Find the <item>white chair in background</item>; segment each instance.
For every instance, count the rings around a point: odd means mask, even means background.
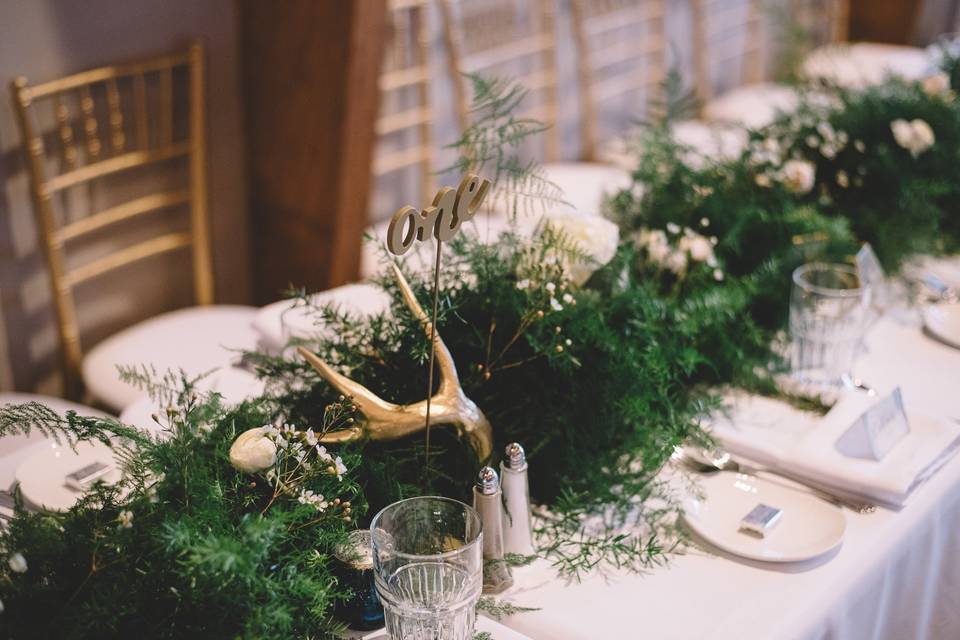
[[[80,398],[82,384],[95,401],[119,411],[143,393],[118,379],[117,364],[147,364],[162,370],[181,367],[193,375],[228,365],[238,357],[230,348],[254,348],[257,337],[250,324],[257,309],[250,307],[213,304],[213,279],[207,215],[204,50],[198,42],[184,50],[135,63],[99,68],[32,86],[21,76],[10,85],[29,169],[34,208],[46,255],[57,318],[67,397]],[[164,314],[136,324],[103,341],[83,356],[73,289],[126,265],[185,248],[190,250],[196,306]],[[81,252],[68,256],[67,247],[122,226],[139,221],[138,238],[144,237],[142,221],[161,212],[186,209],[189,222],[176,230],[149,237],[77,265]],[[141,195],[103,208],[95,196],[111,186],[106,181],[124,175],[123,195],[128,195],[133,181],[142,179],[147,169],[156,180],[135,183]],[[173,98],[184,92],[189,96],[184,107]],[[49,135],[44,123],[54,123]],[[78,213],[76,203],[86,204]]]

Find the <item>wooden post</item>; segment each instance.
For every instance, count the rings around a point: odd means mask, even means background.
[[[290,283],[316,291],[350,281],[358,277],[361,245],[371,181],[371,163],[379,101],[378,80],[385,36],[386,0],[353,0],[349,2],[304,0],[273,2],[240,0],[241,43],[248,144],[248,194],[252,219],[254,284],[256,301],[264,303],[276,300]]]

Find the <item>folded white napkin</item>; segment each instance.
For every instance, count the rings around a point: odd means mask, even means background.
[[[725,449],[736,455],[806,483],[849,497],[883,504],[895,508],[903,507],[914,490],[955,453],[960,443],[960,424],[908,409],[911,431],[880,461],[847,457],[836,449],[836,441],[869,406],[884,395],[873,397],[859,392],[845,395],[825,417],[801,412],[779,401],[740,393],[731,395],[726,414],[718,417],[711,426],[712,433]]]

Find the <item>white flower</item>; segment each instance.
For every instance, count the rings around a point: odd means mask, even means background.
[[[276,461],[277,446],[269,436],[271,427],[257,427],[246,431],[238,437],[230,448],[229,457],[231,464],[237,469],[246,473],[254,473],[272,468]]]
[[[847,173],[843,170],[838,170],[836,176],[836,181],[838,185],[842,188],[847,188],[849,185],[849,177]]]
[[[713,274],[714,279],[719,282],[724,280],[724,274],[722,270],[718,269],[714,269]]]
[[[312,447],[316,445],[318,441],[315,433],[312,429],[308,429],[305,433],[305,441],[308,447]]]
[[[820,142],[816,135],[809,134],[805,140],[807,145],[812,148],[816,148]]]
[[[665,261],[665,265],[669,270],[678,275],[682,273],[686,268],[688,262],[687,255],[684,251],[674,251],[669,254]]]
[[[595,270],[607,264],[615,256],[619,241],[619,229],[616,224],[600,216],[577,213],[549,213],[544,220],[545,226],[561,232],[577,244],[590,260],[574,260],[572,264],[563,264],[575,284],[580,285],[584,284]]]
[[[574,300],[574,297],[569,293],[564,293],[562,297],[562,301],[567,304],[571,304]]]
[[[815,180],[815,166],[810,162],[802,160],[789,160],[784,164],[781,175],[781,180],[786,188],[793,193],[802,194],[809,192],[813,187]]]
[[[342,476],[348,471],[340,456],[337,456],[334,462],[336,474],[338,478],[338,480],[342,481]]]
[[[128,529],[132,527],[132,523],[134,518],[134,514],[128,510],[122,510],[118,515],[119,527],[121,528]]]
[[[675,235],[679,233],[681,229],[676,223],[670,222],[666,226],[668,232]]]
[[[866,149],[865,143],[861,140],[858,139],[854,141],[854,146],[857,151],[861,153],[864,153]]]
[[[930,97],[934,97],[946,94],[950,91],[950,78],[945,72],[939,71],[923,79],[921,85],[924,92]]]
[[[706,217],[702,217],[700,221],[700,223],[701,227],[705,227],[709,226],[710,222],[708,218]]]
[[[317,446],[317,452],[318,458],[323,461],[332,461],[333,457],[329,454],[324,446]]]
[[[522,279],[516,283],[516,288],[520,290],[525,290],[529,288],[531,283],[529,279]]]
[[[823,137],[823,139],[828,141],[832,140],[836,137],[836,133],[832,126],[829,122],[825,121],[821,121],[816,125],[816,129],[819,134]]]
[[[891,124],[891,130],[898,145],[907,150],[915,158],[928,149],[935,143],[935,137],[932,128],[923,119],[915,119],[909,122],[903,119],[896,119]]]
[[[832,144],[828,145],[826,144],[821,147],[820,151],[823,156],[828,159],[833,159],[836,155],[836,149]]]
[[[550,293],[553,294],[556,289],[556,285],[552,282],[548,282],[545,286],[546,290]]]
[[[708,239],[700,235],[695,235],[691,237],[685,237],[680,240],[679,247],[680,249],[689,253],[691,259],[697,262],[701,262],[712,261],[714,255],[712,246]]]
[[[556,298],[551,297],[550,302],[551,309],[554,311],[560,311],[564,308],[563,307],[556,299]]]
[[[204,423],[200,425],[199,424],[199,429],[202,433],[207,434],[211,433],[213,429],[213,425],[210,423]]]
[[[769,188],[772,183],[771,179],[766,173],[762,173],[756,175],[754,180],[756,185],[762,188]]]
[[[27,561],[22,554],[18,552],[11,555],[8,560],[8,564],[11,570],[16,573],[25,573],[28,569]]]
[[[297,499],[299,503],[304,504],[312,505],[316,510],[321,512],[327,508],[329,504],[322,494],[316,494],[310,490],[301,490]]]

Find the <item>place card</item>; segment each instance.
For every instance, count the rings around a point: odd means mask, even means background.
[[[872,405],[858,417],[836,442],[835,448],[845,456],[880,461],[902,439],[911,431],[903,405],[901,390],[898,386],[891,393]]]

